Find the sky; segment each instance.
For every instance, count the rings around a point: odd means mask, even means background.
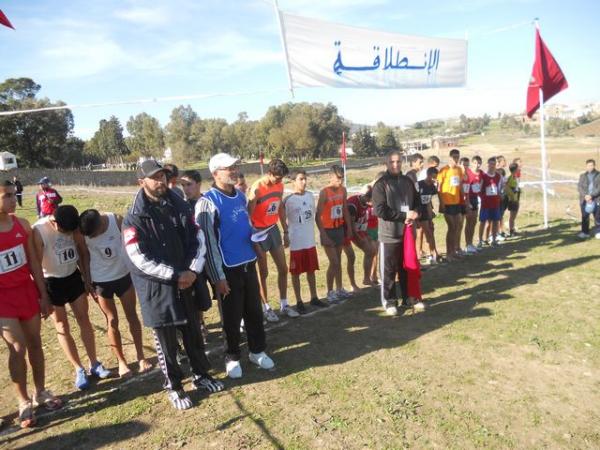
[[[418,0],[279,0],[279,8],[286,12],[343,24],[406,34],[453,38],[468,38],[468,72],[466,88],[398,90],[311,88],[296,89],[294,99],[290,95],[283,51],[273,3],[267,0],[0,0],[0,8],[17,29],[0,28],[0,79],[29,77],[42,86],[40,96],[77,105],[127,101],[165,97],[223,93],[231,95],[199,99],[73,109],[76,136],[87,139],[96,131],[100,120],[116,115],[124,126],[131,115],[146,112],[154,116],[165,126],[173,107],[189,103],[201,118],[221,117],[233,122],[241,111],[247,112],[250,119],[260,119],[270,106],[290,102],[333,102],[342,116],[356,123],[373,124],[382,121],[389,125],[407,125],[419,120],[503,112],[516,113],[524,111],[526,90],[534,57],[534,18],[538,17],[542,36],[566,75],[570,87],[549,102],[572,104],[600,101],[600,2],[593,0],[558,1],[554,0]]]

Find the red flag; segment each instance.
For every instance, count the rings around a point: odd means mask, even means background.
[[[536,46],[535,59],[529,84],[527,94],[527,102],[526,113],[530,119],[540,106],[539,89],[542,89],[544,102],[548,101],[552,97],[569,86],[567,81],[558,64],[540,36],[539,30],[536,30]]]
[[[13,29],[13,30],[15,29],[9,20],[4,13],[0,10],[0,24]]]
[[[342,144],[340,152],[342,164],[345,166],[347,160],[346,147],[346,141],[345,132],[343,132],[342,135]]]
[[[421,271],[415,243],[413,225],[410,223],[405,225],[404,230],[404,234],[403,249],[404,253],[403,258],[403,266],[407,273],[407,295],[415,299],[421,300],[422,298],[420,278],[421,280]]]

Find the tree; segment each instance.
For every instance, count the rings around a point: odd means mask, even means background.
[[[193,110],[190,105],[185,106],[181,105],[172,110],[170,121],[165,128],[165,143],[171,148],[174,160],[183,164],[193,161],[198,156],[196,146],[192,136],[192,128],[199,119],[197,114]]]
[[[400,147],[396,140],[393,129],[389,127],[382,123],[378,123],[378,127],[376,129],[376,141],[378,149],[378,153],[381,155],[387,154],[390,151],[399,149]]]
[[[377,156],[379,152],[378,151],[377,144],[375,139],[372,135],[371,131],[367,127],[362,127],[352,136],[351,143],[352,149],[354,153],[358,156],[368,157],[369,156]]]
[[[126,143],[133,155],[137,157],[141,156],[159,158],[163,157],[165,146],[164,133],[157,119],[144,112],[130,118],[125,125],[130,136],[126,139]]]
[[[111,116],[108,121],[104,119],[99,122],[99,129],[86,145],[86,152],[97,157],[102,161],[106,161],[115,163],[122,162],[122,157],[130,153],[123,136],[123,130],[119,120],[115,116]]]
[[[63,152],[68,139],[72,134],[74,124],[72,114],[69,109],[29,113],[0,117],[0,149],[16,154],[20,167],[56,167],[61,165]],[[42,87],[29,78],[6,79],[0,86],[0,111],[8,111],[57,106],[65,106],[63,102],[52,103],[46,98],[35,98]]]

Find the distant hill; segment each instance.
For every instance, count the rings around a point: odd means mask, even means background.
[[[600,136],[600,118],[587,124],[585,124],[573,129],[570,133],[577,137]]]

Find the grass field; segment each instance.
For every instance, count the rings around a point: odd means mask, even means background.
[[[49,387],[69,402],[62,411],[40,416],[38,428],[22,431],[8,423],[0,432],[0,448],[215,448],[232,449],[245,448],[600,448],[600,376],[600,264],[600,240],[578,242],[574,237],[579,228],[567,211],[578,217],[574,186],[565,186],[551,200],[551,229],[540,230],[540,191],[526,190],[520,224],[523,236],[452,266],[444,265],[424,272],[423,285],[428,311],[389,319],[381,313],[378,290],[368,288],[343,304],[297,319],[289,319],[267,330],[269,351],[278,365],[273,371],[261,371],[243,361],[245,377],[237,381],[224,379],[220,332],[216,307],[208,315],[210,333],[208,345],[215,376],[224,380],[227,389],[217,395],[192,394],[197,407],[185,412],[174,412],[161,389],[162,376],[156,371],[125,382],[115,379],[100,382],[86,393],[73,392],[72,370],[59,348],[51,322],[42,324]],[[124,189],[88,191],[70,188],[62,190],[64,197],[81,209],[93,206],[103,210],[124,211],[133,196]],[[97,306],[90,305],[100,358],[111,367],[117,366],[106,342],[103,319]],[[10,422],[14,417],[15,404],[6,368],[0,372],[0,414]],[[356,185],[369,181],[381,167],[349,173],[349,184]],[[134,350],[125,326],[121,326],[128,356],[133,360]],[[438,244],[443,243],[444,220],[436,218]],[[152,337],[146,329],[144,336],[148,353],[153,355]],[[312,189],[324,185],[324,176],[311,178]],[[324,295],[324,270],[319,271],[319,292]],[[578,172],[582,163],[574,161],[567,171]],[[563,158],[561,149],[552,150],[552,158]],[[0,359],[6,361],[6,349],[0,347]],[[322,269],[326,266],[324,254],[319,250]],[[511,154],[505,147],[495,147],[507,156]],[[23,212],[32,219],[31,208]]]

